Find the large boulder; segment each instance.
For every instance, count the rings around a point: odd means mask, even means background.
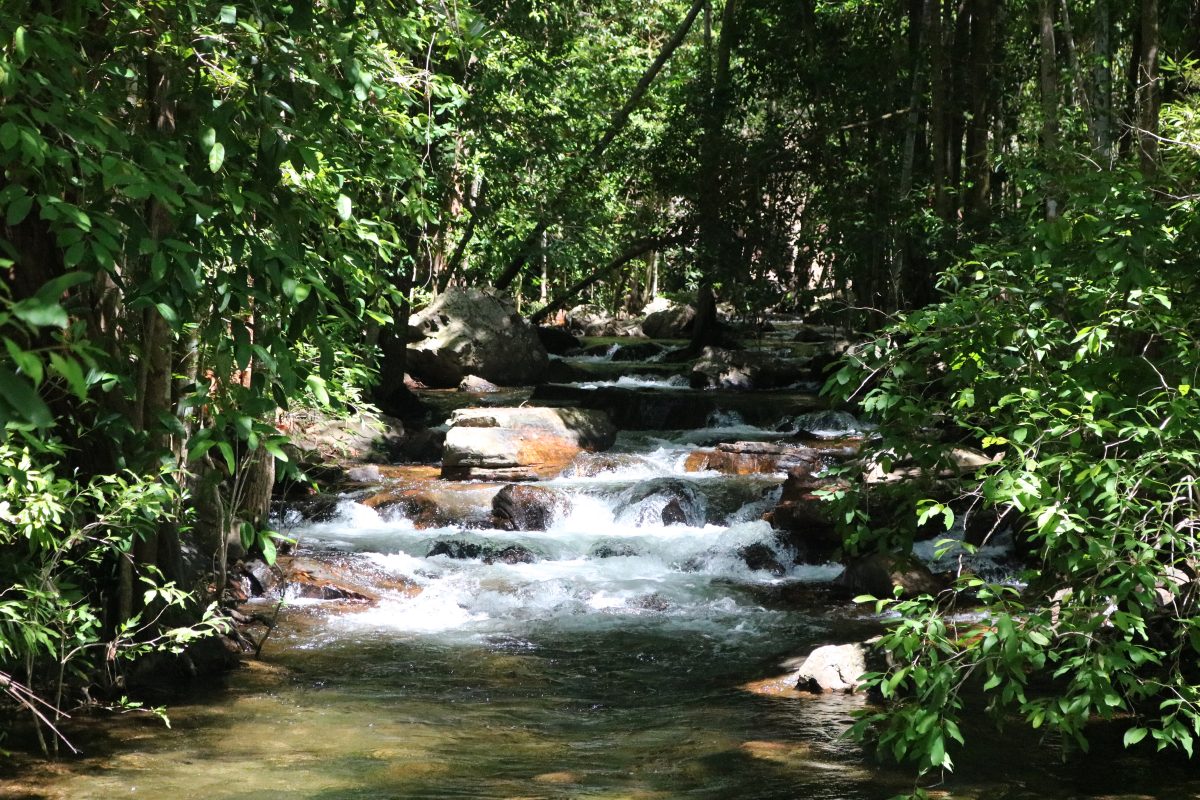
[[[534,329],[519,316],[508,301],[494,294],[476,288],[455,288],[447,291],[410,319],[410,335],[415,341],[407,350],[407,368],[411,375],[431,387],[446,388],[455,387],[469,374],[503,385],[523,385],[538,382],[549,364],[547,352]]]
[[[452,479],[533,480],[556,475],[583,450],[604,450],[612,446],[616,437],[616,430],[604,412],[569,408],[519,407],[515,408],[461,409],[452,414],[443,452],[442,477]]]
[[[641,323],[641,330],[644,335],[650,338],[665,339],[681,339],[690,336],[696,315],[696,309],[690,305],[681,305],[671,304],[665,308],[650,312]]]

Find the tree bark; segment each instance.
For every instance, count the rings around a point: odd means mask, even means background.
[[[971,9],[971,23],[968,109],[970,117],[967,124],[965,160],[967,189],[965,209],[967,218],[977,225],[986,221],[990,207],[990,178],[989,143],[992,83],[993,38],[996,0],[974,0]]]
[[[1043,161],[1047,166],[1048,185],[1044,205],[1046,220],[1054,220],[1059,216],[1058,201],[1053,190],[1053,174],[1057,160],[1059,125],[1059,92],[1055,32],[1054,7],[1052,0],[1039,0],[1040,84],[1042,118],[1041,141]]]
[[[1112,159],[1112,136],[1113,122],[1111,24],[1111,11],[1108,0],[1094,0],[1093,13],[1093,33],[1092,102],[1094,146],[1103,166],[1110,167]]]
[[[1160,97],[1158,86],[1159,15],[1158,0],[1142,0],[1140,25],[1141,39],[1141,48],[1138,59],[1137,99],[1136,105],[1137,135],[1140,161],[1143,174],[1148,177],[1153,176],[1157,170],[1158,148],[1158,124]]]

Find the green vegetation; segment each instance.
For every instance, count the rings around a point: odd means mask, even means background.
[[[272,558],[276,545],[265,516],[276,471],[292,470],[278,422],[291,407],[400,406],[409,307],[453,284],[496,285],[518,296],[526,313],[592,300],[613,310],[638,309],[657,292],[714,295],[750,315],[779,310],[882,332],[847,357],[828,389],[880,423],[873,458],[939,470],[954,445],[984,449],[994,463],[915,504],[900,527],[871,524],[867,486],[840,495],[849,546],[860,551],[910,545],[919,520],[991,513],[1016,530],[1035,568],[1023,593],[965,574],[943,595],[889,604],[903,619],[884,640],[895,666],[872,679],[889,702],[857,730],[926,770],[948,766],[962,711],[977,687],[997,714],[1016,714],[1085,745],[1089,720],[1120,717],[1130,745],[1144,738],[1191,753],[1200,722],[1195,472],[1200,454],[1196,315],[1200,146],[1200,19],[1194,3],[966,0],[727,0],[207,2],[6,0],[0,4],[0,579],[0,693],[47,724],[85,697],[126,704],[121,663],[152,650],[172,650],[218,627],[230,536]],[[977,621],[946,621],[970,604]]]

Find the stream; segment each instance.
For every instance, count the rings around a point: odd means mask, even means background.
[[[609,455],[579,458],[561,477],[538,483],[560,497],[545,531],[505,531],[462,524],[420,528],[405,515],[364,505],[368,490],[343,495],[330,519],[316,523],[285,513],[283,531],[298,540],[297,556],[330,566],[370,586],[378,602],[353,606],[291,595],[259,661],[231,676],[227,686],[170,700],[171,728],[143,714],[80,723],[84,757],[31,768],[18,781],[0,782],[0,798],[290,798],[316,800],[363,798],[812,798],[882,800],[913,789],[911,773],[884,767],[843,736],[861,697],[762,694],[746,684],[786,673],[795,658],[822,644],[864,640],[878,631],[881,621],[834,589],[837,564],[802,564],[761,517],[775,502],[783,474],[734,476],[685,470],[688,453],[715,442],[778,440],[778,423],[796,407],[819,405],[803,388],[760,397],[751,413],[714,407],[702,428],[624,430]],[[1057,744],[979,729],[972,749],[934,795],[955,798],[1200,798],[1200,780],[1189,772],[1118,752],[1096,764],[1064,761]],[[691,391],[663,374],[619,367],[579,382],[573,389],[685,394]],[[452,485],[412,475],[389,480],[454,495],[454,502],[486,512],[499,484]],[[673,525],[663,521],[670,500],[677,502]],[[275,604],[262,600],[257,610],[268,615]]]

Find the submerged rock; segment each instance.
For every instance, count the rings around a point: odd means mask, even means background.
[[[848,412],[836,410],[824,410],[806,413],[795,418],[793,422],[798,435],[810,438],[832,438],[860,434],[864,427],[860,421]]]
[[[561,477],[571,478],[586,477],[594,477],[623,470],[650,468],[654,465],[649,459],[638,455],[622,453],[602,453],[582,452],[575,456],[561,473]]]
[[[558,474],[581,450],[605,450],[615,442],[616,431],[604,412],[569,408],[520,407],[487,409],[461,409],[452,415],[444,446],[442,476],[451,479],[533,480]]]
[[[774,549],[765,543],[759,542],[743,546],[737,551],[739,556],[751,571],[766,571],[776,576],[782,576],[787,573],[787,568],[781,563]]]
[[[692,526],[702,526],[705,522],[706,499],[691,482],[675,478],[657,478],[641,482],[621,493],[615,506],[614,519],[619,524],[631,524],[639,527],[680,524]]]
[[[522,385],[537,382],[549,364],[547,351],[534,331],[517,313],[509,302],[497,295],[476,288],[455,288],[442,293],[426,308],[412,316],[409,327],[417,342],[408,347],[407,367],[410,374],[430,387],[451,388],[469,374],[503,385]]]
[[[419,529],[446,527],[451,525],[469,528],[482,528],[490,525],[491,495],[495,490],[486,486],[431,483],[388,490],[362,499],[362,504],[377,511],[382,517],[400,516],[412,522],[414,528]]]
[[[619,539],[609,539],[595,543],[589,552],[589,557],[599,559],[623,557],[635,557],[641,555],[640,550],[632,543]]]

